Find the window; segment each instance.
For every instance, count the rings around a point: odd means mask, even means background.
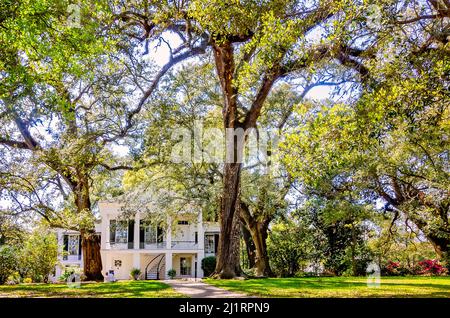
[[[68,255],[79,255],[79,235],[68,235]]]
[[[119,221],[118,223],[117,221],[116,231],[115,235],[116,243],[127,243],[128,241],[128,222],[126,221]]]
[[[81,242],[80,235],[76,234],[64,234],[63,237],[63,260],[69,260],[70,256],[70,260],[74,260],[74,257],[78,256],[78,260],[82,259],[81,258]]]
[[[207,234],[209,235],[205,235],[205,253],[210,254],[215,253],[215,235],[213,234]]]
[[[180,275],[190,275],[191,273],[191,267],[190,258],[180,257]]]
[[[180,220],[179,222],[178,220],[178,225],[189,225],[189,222],[185,220]]]

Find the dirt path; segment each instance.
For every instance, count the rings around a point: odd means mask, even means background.
[[[192,298],[245,298],[249,296],[237,293],[229,291],[198,281],[172,280],[167,280],[163,281],[173,288],[178,292],[188,296]]]

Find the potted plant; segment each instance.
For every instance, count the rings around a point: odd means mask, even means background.
[[[168,276],[171,278],[169,279],[174,279],[176,275],[176,270],[172,268],[172,270],[171,268],[168,272]]]
[[[138,280],[141,274],[141,270],[137,268],[133,268],[130,272],[130,276],[135,280]]]

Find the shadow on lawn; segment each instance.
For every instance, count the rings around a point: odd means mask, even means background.
[[[15,297],[96,297],[112,298],[125,297],[181,297],[171,289],[171,287],[164,283],[151,281],[132,281],[130,282],[104,283],[82,283],[80,288],[70,288],[65,284],[40,284],[20,285],[8,286],[5,288],[0,288],[0,295],[9,295]]]
[[[309,278],[292,278],[260,279],[240,281],[229,281],[224,283],[212,284],[220,287],[224,287],[239,292],[261,296],[284,297],[421,297],[425,298],[430,297],[450,297],[450,277],[446,278],[422,278],[420,282],[412,280],[407,277],[395,278],[390,277],[382,278],[380,288],[368,288],[366,278],[348,278],[344,277],[330,278],[320,278],[313,277]]]

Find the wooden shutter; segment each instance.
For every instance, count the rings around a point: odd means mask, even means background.
[[[78,260],[81,260],[82,250],[82,238],[80,234],[79,236],[79,248],[78,252],[79,252],[78,256]]]
[[[115,243],[116,229],[116,220],[110,220],[110,229],[109,227],[110,233],[110,243]]]
[[[144,241],[145,239],[145,225],[142,219],[141,221],[140,219],[139,240],[140,238],[140,248],[143,248],[145,243]]]
[[[133,249],[134,247],[134,227],[135,221],[133,220],[129,220],[128,225],[128,247],[129,249]]]
[[[67,251],[68,253],[68,235],[64,234],[63,237],[63,260],[67,260],[68,258]]]

